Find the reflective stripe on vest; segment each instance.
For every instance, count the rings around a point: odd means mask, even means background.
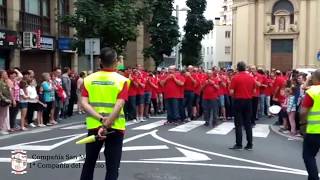
[[[313,100],[313,105],[311,109],[309,111],[307,118],[307,129],[306,133],[309,134],[320,134],[320,86],[313,86],[306,92]]]
[[[84,85],[89,95],[89,103],[95,110],[97,112],[103,116],[109,116],[112,112],[115,104],[117,100],[118,95],[122,90],[125,83],[130,81],[128,79],[115,72],[107,72],[101,71],[90,75],[84,79]],[[124,113],[122,109],[118,117],[114,122],[112,129],[125,130],[125,122]],[[87,129],[93,129],[102,126],[102,124],[99,119],[97,119],[91,116],[87,116],[86,121]]]

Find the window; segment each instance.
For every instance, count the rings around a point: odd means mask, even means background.
[[[274,26],[275,22],[275,13],[280,10],[284,10],[288,12],[290,15],[290,24],[294,24],[294,7],[290,1],[286,0],[280,0],[273,6],[272,15],[272,23]]]
[[[207,54],[208,56],[210,52],[209,51],[209,47],[207,47]]]
[[[230,46],[226,46],[225,49],[225,54],[230,54],[231,52],[231,47]]]
[[[211,55],[213,55],[213,47],[211,47]]]
[[[5,5],[5,1],[4,3],[5,0],[0,0],[0,4],[1,6]]]
[[[46,17],[49,17],[49,10],[48,1],[46,0],[42,0],[42,15]]]
[[[39,0],[25,0],[24,8],[25,12],[36,15],[40,15],[40,5]]]
[[[67,0],[59,0],[59,14],[62,16],[67,15],[69,12],[69,1]]]
[[[231,35],[231,31],[225,31],[225,38],[229,39]]]

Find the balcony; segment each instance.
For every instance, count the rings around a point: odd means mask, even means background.
[[[31,14],[23,12],[20,12],[20,30],[22,31],[26,31],[33,32],[39,29],[40,29],[43,34],[50,34],[50,18]]]
[[[5,28],[7,25],[7,10],[4,6],[0,6],[0,28]]]

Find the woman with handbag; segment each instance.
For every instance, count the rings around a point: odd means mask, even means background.
[[[12,97],[10,91],[10,89],[7,83],[8,76],[6,71],[2,70],[0,70],[0,133],[6,135],[4,134],[9,134],[10,128],[9,111],[9,107],[12,101]]]

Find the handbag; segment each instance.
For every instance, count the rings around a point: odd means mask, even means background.
[[[11,104],[11,100],[7,98],[3,97],[0,99],[0,106],[2,107],[6,107],[10,105]]]

